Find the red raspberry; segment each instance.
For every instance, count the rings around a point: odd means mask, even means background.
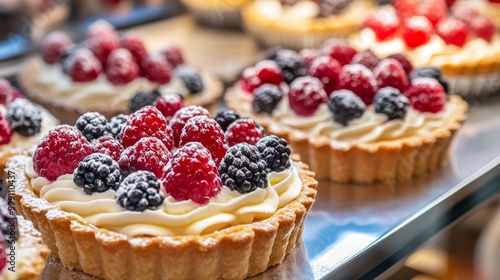
[[[51,33],[46,37],[42,43],[41,50],[41,54],[44,61],[49,64],[54,64],[59,62],[62,53],[66,48],[72,44],[72,40],[68,35],[60,31],[56,31]]]
[[[313,115],[321,104],[325,103],[328,99],[328,95],[323,88],[321,81],[313,77],[307,76],[295,79],[290,86],[289,96],[288,96],[291,109],[297,114],[301,116],[308,116]]]
[[[437,25],[439,21],[444,20],[448,15],[448,9],[445,1],[443,0],[425,0],[419,7],[418,14],[425,17],[430,21],[433,26]]]
[[[443,20],[438,23],[436,27],[436,33],[448,44],[452,44],[461,47],[467,42],[468,29],[462,21],[450,17]]]
[[[350,64],[361,64],[365,66],[369,69],[372,70],[376,67],[379,62],[379,58],[371,51],[370,50],[366,50],[358,53],[354,56]]]
[[[170,120],[169,125],[172,129],[173,133],[175,146],[179,146],[180,137],[183,129],[188,120],[196,116],[200,116],[205,115],[203,116],[211,117],[209,111],[202,107],[198,106],[191,105],[178,110]]]
[[[256,73],[257,71],[257,76],[260,80],[261,84],[269,83],[271,84],[278,85],[278,86],[283,82],[283,78],[280,69],[276,63],[276,62],[269,60],[263,60],[256,64],[255,69]]]
[[[120,46],[130,51],[136,63],[139,64],[144,60],[145,60],[148,54],[144,46],[142,38],[140,34],[136,32],[132,31],[130,31],[125,33],[122,37],[120,41]]]
[[[404,92],[408,88],[409,84],[408,78],[402,66],[396,59],[390,58],[386,58],[381,61],[374,70],[373,73],[377,82],[378,88],[389,87],[397,88],[400,92]]]
[[[172,95],[161,96],[157,97],[153,105],[154,106],[159,110],[161,111],[164,117],[168,120],[179,110],[183,107],[183,100],[181,96],[177,94],[170,94]]]
[[[196,116],[188,120],[181,133],[179,146],[182,146],[190,142],[199,142],[211,152],[212,159],[216,162],[217,166],[226,154],[227,146],[225,142],[225,135],[219,124],[213,119],[206,116]]]
[[[408,19],[404,22],[402,37],[405,42],[407,47],[411,48],[415,48],[419,46],[423,45],[430,41],[431,37],[433,33],[433,28],[431,23],[426,17],[420,16],[416,16]]]
[[[412,83],[406,92],[404,92],[404,95],[407,96],[411,103],[413,108],[419,111],[424,112],[436,113],[442,111],[446,102],[446,95],[444,91],[442,86],[436,80],[432,78],[417,78],[412,81]]]
[[[182,51],[179,45],[175,44],[172,44],[168,46],[161,52],[167,62],[174,68],[180,65],[184,64],[184,60],[183,56]]]
[[[340,64],[334,59],[328,56],[322,56],[315,59],[309,69],[309,74],[314,77],[318,79],[322,82],[324,90],[328,96],[335,90],[338,81],[338,76],[342,68]]]
[[[114,41],[118,42],[118,35],[115,29],[111,24],[104,20],[99,20],[90,25],[90,26],[87,32],[86,39],[89,41],[96,39],[101,39],[99,38],[107,37],[114,40]]]
[[[249,67],[244,70],[239,84],[240,84],[241,89],[248,93],[253,93],[254,90],[259,87],[262,83],[260,79],[257,75],[257,70],[253,67]]]
[[[12,132],[10,126],[8,122],[3,116],[4,115],[0,114],[0,145],[2,145],[10,143]]]
[[[107,66],[107,61],[108,57],[113,51],[119,47],[119,41],[112,37],[100,37],[88,41],[88,45],[91,51],[92,51],[96,58],[98,58],[104,68],[108,67]]]
[[[69,73],[73,81],[78,82],[88,82],[97,79],[102,70],[101,64],[97,58],[93,55],[91,51],[87,49],[82,48],[77,50],[73,56],[71,57]]]
[[[496,29],[494,21],[490,18],[482,17],[478,17],[474,19],[473,19],[471,23],[471,28],[472,30],[476,36],[485,40],[488,42],[492,42],[491,41],[496,32]]]
[[[446,0],[446,3],[448,7],[450,7],[454,4],[456,0]]]
[[[209,151],[201,144],[197,142],[190,142],[175,151],[165,168],[162,182],[166,192],[177,200],[186,200],[190,199],[195,202],[201,204],[207,204],[211,198],[216,196],[222,189],[222,182],[219,176],[216,164],[212,159]]]
[[[244,143],[245,142],[249,144],[254,145],[263,137],[262,130],[259,129],[256,124],[252,119],[243,118],[235,121],[229,125],[225,133],[227,142],[230,147],[240,143]]]
[[[451,13],[453,17],[462,21],[467,24],[471,24],[472,20],[479,16],[479,12],[475,8],[465,1],[461,1],[454,4],[451,8]]]
[[[115,85],[125,85],[133,80],[138,77],[139,73],[139,68],[132,55],[127,49],[122,48],[118,48],[111,53],[108,58],[106,72],[106,76],[109,81]]]
[[[308,69],[310,68],[312,63],[314,60],[322,55],[320,51],[315,49],[302,49],[299,53],[299,55],[301,59],[304,63],[306,65],[306,69]]]
[[[403,67],[403,68],[408,76],[413,69],[413,66],[406,56],[402,54],[395,54],[388,56],[388,58],[392,58],[397,60]]]
[[[350,63],[357,52],[347,41],[336,39],[330,39],[323,44],[322,51],[325,54],[330,56],[334,59],[338,61],[341,65],[345,65]]]
[[[0,104],[5,105],[7,105],[16,99],[22,96],[21,95],[16,89],[14,89],[8,81],[0,78]]]
[[[170,65],[166,62],[163,59],[160,55],[153,55],[147,57],[141,64],[141,70],[144,77],[151,81],[160,85],[163,84],[169,83],[172,77],[172,71]]]
[[[130,115],[127,121],[123,127],[120,136],[121,141],[124,148],[130,147],[136,143],[142,138],[147,137],[155,137],[162,141],[170,151],[174,145],[172,131],[168,125],[166,120],[158,109],[152,106],[145,106]]]
[[[351,91],[361,98],[366,105],[372,104],[374,96],[377,90],[377,83],[373,74],[368,68],[363,65],[356,64],[354,65],[345,65],[342,69],[339,75],[339,80],[338,89],[346,89]]]
[[[92,148],[90,144],[80,131],[74,127],[66,125],[60,125],[50,130],[39,143],[33,157],[34,170],[38,175],[52,181],[56,180],[59,176],[66,174],[72,174],[74,170],[83,159],[92,153]]]
[[[120,158],[120,156],[123,150],[123,146],[115,139],[111,136],[109,135],[105,135],[91,142],[92,148],[94,153],[100,153],[108,155],[118,162]]]
[[[399,28],[400,22],[396,15],[390,11],[386,9],[379,9],[371,14],[365,21],[363,25],[364,27],[372,29],[376,36],[378,41],[384,41],[390,39],[395,35]]]
[[[155,174],[157,178],[161,178],[163,175],[163,167],[166,166],[171,156],[170,151],[160,139],[153,137],[146,137],[141,139],[132,146],[125,149],[121,155],[118,162],[122,170],[129,174],[139,170],[149,171]]]
[[[411,17],[415,16],[418,10],[419,6],[419,1],[417,0],[393,0],[393,5],[399,18],[403,21]]]

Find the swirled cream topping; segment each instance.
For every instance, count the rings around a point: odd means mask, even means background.
[[[77,214],[90,223],[98,227],[107,229],[124,234],[131,237],[144,236],[169,236],[206,234],[235,225],[252,223],[254,221],[270,217],[279,209],[298,197],[303,186],[297,170],[294,166],[280,173],[272,173],[268,175],[269,185],[266,189],[259,188],[251,193],[241,194],[226,187],[206,205],[200,205],[190,200],[184,201],[177,201],[170,196],[166,195],[164,202],[158,209],[141,212],[130,211],[123,208],[116,202],[115,191],[111,190],[101,193],[87,195],[73,183],[72,174],[63,175],[53,182],[37,175],[31,161],[26,168],[26,173],[30,179],[33,191],[40,197],[65,211]]]

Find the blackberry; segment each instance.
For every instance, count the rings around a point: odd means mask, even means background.
[[[94,153],[85,157],[78,165],[73,174],[73,181],[78,187],[82,187],[84,191],[87,195],[91,195],[95,192],[101,193],[111,189],[116,190],[120,184],[122,177],[118,163],[109,156],[101,153]]]
[[[390,87],[384,87],[377,92],[374,99],[374,104],[375,112],[387,115],[388,120],[399,119],[404,119],[405,116],[410,103],[407,97],[403,95],[400,91],[394,88]]]
[[[358,118],[363,115],[365,110],[366,106],[362,100],[350,90],[339,90],[333,92],[329,101],[328,102],[328,106],[330,110],[333,114],[334,121],[343,124],[345,127],[349,121],[353,119]]]
[[[95,112],[87,112],[79,117],[76,122],[75,126],[85,137],[89,141],[100,138],[102,136],[110,132],[111,128],[107,121],[105,117],[99,113]]]
[[[11,127],[12,130],[24,136],[32,136],[39,133],[41,129],[42,123],[42,115],[40,109],[35,105],[26,99],[19,98],[10,103],[7,107],[6,118]]]
[[[265,58],[265,60],[276,60],[277,54],[283,49],[280,47],[274,47],[266,51]]]
[[[201,76],[200,75],[195,67],[188,65],[180,65],[175,69],[174,74],[177,77],[181,80],[188,90],[189,90],[190,94],[196,94],[202,92],[204,89],[204,83]]]
[[[268,184],[265,159],[263,160],[259,151],[256,147],[247,143],[240,143],[229,148],[218,169],[223,185],[224,185],[232,190],[235,190],[243,194],[251,192],[259,188],[266,188]]]
[[[149,209],[154,210],[164,202],[164,195],[160,189],[161,187],[160,181],[157,178],[152,172],[146,171],[136,171],[125,178],[117,190],[115,196],[119,205],[128,210],[141,212]]]
[[[319,0],[317,1],[320,11],[320,16],[324,17],[340,13],[341,12],[353,1],[351,0]]]
[[[276,107],[283,97],[283,93],[280,87],[270,84],[265,84],[257,88],[254,92],[255,94],[253,102],[253,108],[255,112],[260,113],[266,113],[270,114]]]
[[[413,70],[410,75],[411,80],[413,80],[417,78],[424,77],[432,78],[436,80],[440,83],[443,88],[445,93],[449,94],[449,86],[448,82],[443,76],[441,69],[432,67],[421,67],[423,68],[418,68]]]
[[[273,135],[262,138],[256,145],[257,148],[261,154],[262,158],[266,161],[266,170],[268,173],[273,172],[281,172],[291,167],[290,160],[291,149],[290,147],[285,139]]]
[[[15,209],[13,204],[10,207],[7,202],[0,198],[0,229],[6,241],[9,242],[12,240],[17,240],[19,234],[17,225],[17,221]],[[12,199],[12,204],[14,202]]]
[[[307,71],[305,64],[301,59],[298,53],[292,50],[282,49],[277,52],[274,60],[278,65],[281,70],[284,81],[289,84],[298,77],[305,76]]]
[[[127,121],[129,116],[122,114],[112,117],[109,123],[110,129],[110,133],[113,137],[115,139],[119,141],[121,141],[120,140],[119,136],[123,127]]]
[[[157,97],[161,95],[161,93],[157,90],[155,90],[151,92],[141,91],[135,94],[131,99],[129,105],[129,113],[133,113],[146,106],[153,105],[153,104]]]
[[[228,126],[232,123],[240,118],[239,114],[231,110],[223,110],[225,111],[220,111],[214,118],[216,122],[220,125],[223,131],[226,131]]]
[[[73,55],[80,49],[86,47],[83,45],[74,45],[74,44],[69,46],[64,50],[62,51],[59,62],[61,66],[62,70],[64,74],[69,75],[70,70],[72,62],[71,61]]]

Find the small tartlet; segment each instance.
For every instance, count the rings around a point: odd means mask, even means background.
[[[237,28],[241,27],[241,9],[253,0],[182,0],[181,2],[185,5],[198,21],[204,24],[211,26],[223,28]]]

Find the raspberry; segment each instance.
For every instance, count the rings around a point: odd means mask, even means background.
[[[95,192],[101,193],[110,189],[115,190],[119,187],[122,177],[118,163],[109,156],[104,154],[97,153],[93,153],[84,158],[82,162],[79,163],[73,174],[73,181],[76,186],[84,188],[83,189],[86,195],[91,195]]]
[[[229,146],[233,146],[237,144],[245,142],[249,144],[254,145],[263,137],[263,133],[257,126],[253,120],[247,118],[243,118],[235,121],[230,125],[228,127],[225,134],[226,136],[226,140]]]
[[[118,35],[116,32],[115,28],[108,22],[104,20],[98,20],[91,24],[87,32],[86,38],[88,41],[101,38],[103,37],[107,37],[112,39],[118,41]]]
[[[465,24],[461,21],[450,17],[439,22],[436,27],[436,33],[444,40],[446,44],[452,44],[460,47],[464,46],[467,41],[468,29]]]
[[[143,43],[143,39],[139,33],[132,31],[131,31],[124,33],[120,41],[120,46],[123,48],[128,50],[131,54],[137,64],[141,63],[142,61],[146,59],[147,55],[148,55]]]
[[[366,108],[366,106],[360,98],[350,90],[339,90],[334,92],[333,92],[328,103],[328,108],[333,114],[334,121],[347,126],[349,121],[353,119],[358,118],[362,116]]]
[[[309,74],[314,77],[320,80],[327,95],[328,95],[335,89],[338,82],[338,77],[342,67],[339,62],[332,58],[328,56],[321,56],[314,60],[311,65],[309,69]]]
[[[382,41],[388,40],[394,37],[400,26],[400,22],[396,15],[390,11],[386,9],[379,9],[374,12],[370,15],[368,17],[363,24],[364,27],[372,29],[376,36],[377,40]]]
[[[11,129],[21,135],[28,137],[40,133],[42,125],[42,115],[40,109],[35,105],[26,99],[16,99],[7,106],[7,111],[5,116],[10,125]]]
[[[107,122],[105,117],[99,113],[95,112],[89,112],[80,116],[77,120],[75,126],[82,134],[88,141],[93,141],[91,140],[97,139],[110,132],[111,128]]]
[[[253,110],[258,113],[266,113],[271,114],[281,100],[283,96],[283,92],[280,87],[270,84],[264,84],[255,90],[255,96],[253,102]]]
[[[294,51],[286,49],[281,49],[283,50],[278,51],[274,60],[277,64],[281,71],[282,76],[284,81],[289,84],[295,79],[302,76],[306,75],[307,71],[304,63],[301,59],[298,53]]]
[[[164,61],[162,57],[158,55],[154,55],[152,56],[148,56],[141,64],[141,70],[144,77],[151,81],[160,85],[163,84],[169,83],[172,77],[172,73],[170,65]]]
[[[339,62],[342,66],[350,63],[357,52],[348,42],[340,39],[330,39],[323,44],[322,51],[325,55],[328,55]]]
[[[34,171],[40,176],[52,181],[56,180],[60,176],[66,174],[72,174],[74,170],[85,157],[92,153],[92,147],[84,136],[74,127],[66,125],[60,125],[50,130],[39,143],[33,157]]]
[[[120,114],[114,117],[109,121],[110,131],[109,131],[113,138],[119,141],[121,141],[120,140],[119,136],[123,127],[127,121],[128,120],[128,116],[123,114]]]
[[[403,68],[408,76],[413,69],[413,66],[409,60],[407,59],[405,55],[401,54],[393,54],[389,56],[388,57],[388,58],[392,58],[397,60],[403,67]]]
[[[190,94],[194,94],[201,93],[204,89],[204,83],[202,78],[198,71],[195,67],[188,65],[179,65],[174,71],[175,76],[180,79],[188,90]]]
[[[0,239],[2,239],[2,235],[5,237],[9,237],[9,240],[12,235],[12,230],[16,231],[13,234],[15,238],[17,240],[19,234],[18,229],[19,228],[15,226],[12,229],[12,225],[16,225],[17,220],[16,211],[14,207],[10,207],[6,202],[4,199],[0,199],[0,230],[2,234],[1,236],[0,234]]]
[[[218,165],[226,153],[227,147],[225,143],[225,135],[219,124],[213,119],[206,116],[196,116],[188,120],[181,133],[179,146],[182,146],[190,142],[199,142],[209,150],[215,163]]]
[[[218,170],[222,180],[223,185],[242,194],[252,192],[259,188],[264,188],[268,187],[268,182],[266,168],[267,168],[266,161],[262,157],[257,147],[247,143],[240,143],[230,148],[220,165]]]
[[[269,60],[265,60],[258,62],[255,67],[255,69],[257,76],[262,84],[271,83],[269,84],[279,85],[282,83],[283,79],[280,68],[278,66],[275,61]]]
[[[323,87],[322,83],[318,79],[313,77],[308,76],[299,78],[290,85],[290,90],[288,95],[289,101],[290,106],[295,113],[301,116],[309,116],[314,114],[320,105],[327,101],[328,96]]]
[[[12,133],[10,126],[6,119],[4,118],[2,114],[0,114],[0,145],[8,144],[10,142]]]
[[[14,90],[11,85],[7,80],[3,79],[0,78],[0,104],[5,105],[9,104],[13,99],[14,95]]]
[[[214,118],[215,121],[220,125],[224,132],[225,131],[226,131],[228,126],[235,121],[241,118],[240,117],[237,112],[235,112],[231,110],[223,110],[225,111],[220,111]]]
[[[409,88],[404,94],[410,101],[413,108],[419,111],[424,112],[436,113],[442,111],[446,102],[446,96],[442,87],[435,79],[429,78],[417,78],[412,81],[412,83]]]
[[[398,89],[399,91],[403,92],[408,88],[409,84],[408,78],[402,66],[396,59],[390,58],[384,58],[377,66],[373,72],[379,88],[386,87],[390,86]]]
[[[168,94],[170,95],[162,96],[158,96],[154,102],[153,104],[157,109],[161,111],[164,117],[168,120],[179,110],[183,107],[183,99],[181,95],[175,94]]]
[[[433,28],[431,23],[426,17],[420,16],[416,16],[408,19],[404,21],[402,37],[407,47],[411,48],[415,48],[419,46],[423,45],[430,41],[430,39],[433,33]]]
[[[69,67],[69,73],[73,81],[78,82],[88,82],[97,79],[102,70],[101,64],[97,58],[88,49],[80,48],[72,55],[68,62],[70,66]]]
[[[201,144],[197,142],[190,142],[176,150],[167,164],[164,169],[163,184],[167,193],[177,200],[186,200],[190,199],[199,204],[206,204],[222,190],[222,183],[217,171],[217,167],[210,154],[210,151]]]
[[[60,55],[59,64],[61,67],[63,73],[70,76],[70,72],[72,64],[72,59],[75,53],[80,49],[87,49],[85,46],[81,45],[76,45],[72,44],[65,48]]]
[[[248,93],[253,93],[254,90],[262,84],[261,80],[258,78],[256,69],[253,67],[249,67],[244,70],[242,74],[241,81],[240,79],[239,86],[240,86],[242,90],[246,91]]]
[[[365,66],[369,69],[373,71],[379,62],[379,58],[373,54],[373,52],[369,50],[368,50],[357,53],[349,64],[361,64]]]
[[[119,141],[115,139],[110,135],[106,135],[99,138],[91,142],[92,148],[94,153],[99,153],[104,154],[109,156],[114,160],[118,162],[123,151],[123,147],[119,142]]]
[[[125,85],[133,80],[138,77],[139,73],[139,68],[134,59],[131,53],[126,49],[122,48],[118,48],[113,51],[109,56],[107,61],[106,76],[111,83],[115,85]]]
[[[441,69],[432,67],[421,67],[423,68],[418,68],[414,70],[411,74],[411,80],[413,80],[420,77],[425,77],[432,78],[438,81],[444,89],[445,93],[449,93],[449,87],[448,83],[444,77],[443,77]]]
[[[461,1],[454,4],[451,8],[451,13],[453,17],[460,20],[469,25],[470,25],[475,18],[479,16],[477,9],[473,8],[470,4],[465,1]]]
[[[7,249],[7,244],[3,236],[0,236],[0,269],[3,271],[7,264],[7,257],[6,253]]]
[[[309,69],[310,68],[312,63],[314,60],[322,55],[320,51],[315,49],[302,49],[299,53],[299,55],[301,59],[304,63],[307,69]]]
[[[320,11],[320,16],[324,16],[324,17],[337,14],[344,10],[349,4],[351,4],[352,0],[315,0],[317,3],[319,7]]]
[[[482,17],[478,17],[474,19],[473,19],[471,23],[471,28],[474,33],[476,36],[485,40],[488,42],[491,42],[496,32],[496,29],[494,21],[490,18]]]
[[[144,107],[147,106],[153,105],[156,99],[160,96],[161,96],[159,92],[155,90],[151,92],[141,91],[135,94],[131,99],[129,103],[129,112],[131,113],[135,112]]]
[[[129,174],[139,170],[149,171],[154,173],[159,179],[163,174],[163,168],[167,163],[171,155],[168,149],[161,140],[153,137],[146,137],[141,139],[132,146],[129,147],[123,151],[118,162],[121,169],[127,174]]]
[[[59,31],[56,31],[51,33],[46,37],[42,43],[41,50],[41,54],[44,61],[48,64],[53,64],[57,63],[60,59],[61,55],[66,48],[72,44],[72,41],[70,37],[64,33]]]
[[[126,123],[123,127],[120,136],[124,149],[132,146],[142,138],[147,137],[156,137],[164,143],[168,150],[172,149],[174,145],[172,131],[168,125],[167,127],[167,122],[159,110],[152,106],[147,106],[130,115]]]
[[[388,118],[388,120],[399,119],[404,119],[405,116],[410,103],[407,97],[402,94],[399,90],[392,87],[384,87],[379,90],[375,96],[374,102],[375,112],[378,113],[385,114]]]
[[[290,159],[291,149],[286,140],[273,135],[271,136],[267,136],[261,139],[256,145],[257,148],[261,154],[262,159],[266,161],[266,173],[275,172],[281,172],[291,167]]]
[[[405,20],[411,17],[416,15],[419,8],[419,4],[418,0],[393,0],[393,5],[399,18],[404,21]]]
[[[172,129],[173,133],[175,146],[179,146],[180,137],[183,129],[188,120],[196,116],[200,116],[205,115],[203,116],[211,117],[210,113],[205,108],[198,106],[191,105],[183,108],[177,111],[174,115],[169,121],[169,125]]]
[[[162,205],[164,199],[164,195],[161,190],[161,184],[157,177],[153,173],[146,171],[138,171],[131,174],[125,178],[116,191],[115,196],[119,205],[127,210],[141,212],[148,209],[153,210]]]
[[[109,37],[99,37],[88,41],[88,46],[89,48],[95,56],[101,63],[104,68],[108,67],[107,66],[107,61],[108,57],[115,49],[119,48],[119,42],[115,39],[117,38]]]
[[[374,96],[377,90],[377,82],[373,74],[369,69],[362,65],[358,64],[354,65],[345,65],[342,69],[339,75],[339,80],[338,89],[347,89],[353,92],[362,99],[365,104],[368,105],[372,104]]]
[[[167,62],[174,68],[184,63],[184,60],[181,48],[177,44],[173,44],[168,46],[161,52]]]
[[[446,19],[446,18],[448,14],[448,9],[445,1],[443,0],[426,0],[419,5],[418,14],[425,17],[430,21],[433,26],[437,25],[439,21]]]

